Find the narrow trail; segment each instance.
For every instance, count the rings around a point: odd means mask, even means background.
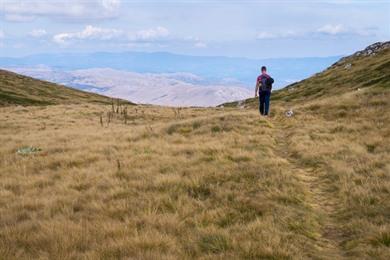
[[[341,246],[342,241],[342,237],[337,225],[337,221],[335,217],[337,210],[337,204],[332,193],[329,188],[329,184],[320,178],[322,171],[321,167],[309,167],[298,160],[290,156],[291,152],[289,138],[294,134],[292,130],[285,127],[283,121],[278,121],[275,127],[275,140],[277,145],[276,152],[277,155],[287,161],[291,166],[291,168],[295,175],[303,185],[305,188],[308,196],[306,201],[317,215],[320,220],[319,236],[316,241],[316,245],[320,250],[321,254],[317,256],[321,259],[345,259],[345,254]]]

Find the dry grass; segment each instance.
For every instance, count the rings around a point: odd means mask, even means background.
[[[281,171],[281,167],[287,168],[287,163],[273,154],[274,141],[268,137],[274,128],[267,121],[259,121],[255,112],[191,109],[182,110],[180,120],[172,109],[148,107],[129,109],[130,122],[126,125],[115,120],[108,126],[101,127],[98,115],[110,107],[90,106],[60,106],[44,108],[3,108],[1,112],[2,122],[6,122],[1,129],[1,153],[0,250],[4,258],[21,257],[45,257],[52,258],[93,257],[114,258],[118,257],[167,258],[231,256],[245,258],[302,256],[298,246],[304,246],[310,252],[315,252],[314,246],[310,245],[307,235],[314,232],[316,219],[304,203],[305,193],[301,185],[289,171]],[[23,157],[14,153],[17,148],[25,145],[40,146],[44,151],[33,156]]]
[[[390,255],[389,243],[390,225],[390,205],[389,201],[390,193],[390,115],[386,111],[390,111],[390,89],[374,88],[347,93],[338,97],[331,97],[315,102],[308,103],[298,108],[299,115],[287,123],[284,127],[284,135],[287,139],[288,157],[299,167],[306,170],[302,177],[311,177],[308,187],[313,191],[313,204],[323,212],[325,217],[323,229],[324,239],[332,242],[346,256],[357,258],[389,259]]]
[[[352,57],[313,77],[273,94],[272,117],[267,119],[259,118],[254,99],[244,102],[245,109],[237,109],[237,103],[225,104],[231,108],[199,109],[193,108],[181,109],[147,106],[128,106],[118,111],[105,101],[106,105],[90,104],[66,105],[70,94],[51,87],[56,99],[65,95],[66,104],[46,107],[0,107],[0,247],[0,259],[111,259],[124,258],[147,259],[238,259],[341,259],[390,259],[390,96],[388,59],[390,51],[386,50],[373,57]],[[3,104],[42,101],[33,93],[22,92],[25,78],[11,79],[11,83],[22,81],[15,96],[7,75],[1,86],[7,91]],[[24,146],[40,147],[42,151],[26,156],[18,155],[15,150]],[[294,108],[294,117],[285,118],[284,110]],[[94,103],[96,97],[87,95],[81,98]],[[52,102],[52,92],[43,102]],[[351,63],[352,67],[346,71],[344,63]]]
[[[247,259],[336,258],[351,256],[359,258],[387,258],[389,254],[389,136],[388,91],[365,90],[329,100],[304,104],[296,110],[296,116],[288,119],[283,117],[283,104],[275,105],[273,117],[267,120],[259,119],[256,109],[183,109],[179,111],[169,108],[145,106],[128,107],[127,125],[117,114],[108,126],[106,113],[111,110],[111,105],[64,105],[45,107],[12,107],[0,108],[0,156],[0,256],[5,259],[36,258],[60,259],[77,258],[243,258]],[[39,147],[43,150],[35,155],[22,156],[15,153],[16,149],[28,145]],[[369,104],[362,98],[370,94]],[[103,112],[103,127],[99,120]]]

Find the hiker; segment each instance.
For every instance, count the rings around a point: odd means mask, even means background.
[[[259,94],[259,110],[261,115],[268,116],[269,112],[270,100],[272,85],[274,82],[273,78],[270,77],[267,73],[267,69],[264,65],[261,68],[261,74],[257,79],[255,94],[256,98]]]

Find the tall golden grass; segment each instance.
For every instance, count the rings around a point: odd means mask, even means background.
[[[177,109],[148,106],[132,106],[127,108],[126,116],[115,114],[108,125],[106,113],[112,110],[111,105],[61,105],[42,107],[0,107],[0,259],[74,259],[85,258],[186,259],[190,258],[295,259],[307,258],[332,259],[347,257],[389,259],[390,229],[389,217],[390,171],[389,90],[368,88],[361,91],[356,91],[294,106],[294,117],[286,118],[283,113],[288,107],[283,102],[272,106],[271,119],[260,118],[255,108],[189,108]],[[42,151],[32,155],[23,156],[16,153],[17,149],[24,146],[40,147]]]

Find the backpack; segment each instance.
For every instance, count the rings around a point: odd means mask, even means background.
[[[274,83],[274,79],[271,77],[270,77],[266,79],[266,84],[270,91],[272,88],[272,84]]]
[[[268,76],[267,76],[263,82],[263,78],[261,81],[262,81],[261,90],[264,91],[270,91],[272,88],[272,84],[274,83],[274,79]],[[264,83],[266,84],[263,84]]]

